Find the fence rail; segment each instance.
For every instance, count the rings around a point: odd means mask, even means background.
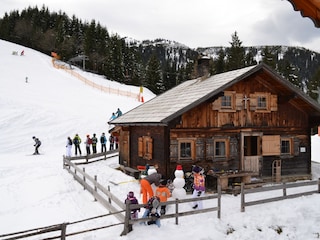
[[[58,69],[62,69],[70,74],[83,82],[88,85],[92,87],[102,91],[110,94],[114,94],[122,96],[124,96],[136,99],[138,101],[140,101],[140,94],[135,93],[128,91],[122,90],[104,86],[99,84],[94,83],[93,81],[89,80],[78,73],[74,71],[65,65],[56,63],[57,60],[54,58],[52,58],[52,63],[54,67]]]
[[[95,158],[102,157],[94,155],[86,159],[86,157],[63,158],[63,168],[73,175],[74,179],[84,187],[84,190],[88,190],[98,202],[108,209],[109,214],[98,216],[70,223],[65,223],[39,228],[7,234],[0,235],[0,238],[4,240],[23,239],[36,235],[45,235],[45,240],[58,239],[64,240],[69,236],[73,236],[116,226],[123,225],[124,227],[121,235],[125,235],[132,230],[132,225],[135,223],[149,220],[149,218],[145,218],[131,219],[131,209],[146,207],[144,204],[124,204],[122,200],[118,199],[115,195],[111,193],[109,185],[107,189],[97,182],[97,176],[92,177],[85,172],[85,168],[82,169],[76,165],[78,164],[71,162],[75,160],[86,160],[82,163],[89,163],[90,160],[97,161]],[[245,184],[241,183],[241,212],[244,212],[246,206],[251,206],[280,200],[293,198],[316,193],[320,193],[320,178],[316,181],[312,181],[297,183],[284,183],[280,185],[270,186],[252,189],[245,189]],[[216,211],[219,219],[221,218],[221,187],[218,185],[218,193],[196,198],[177,199],[165,202],[166,206],[173,205],[174,209],[173,213],[168,213],[160,217],[161,220],[166,219],[175,219],[175,224],[179,224],[179,218],[185,216],[202,213],[212,212]],[[80,230],[76,232],[67,233],[67,226],[76,224],[108,216],[112,216],[118,219],[118,223],[111,224],[104,226]],[[282,189],[283,195],[279,197],[267,198],[261,200],[249,201],[245,201],[245,197],[247,194],[258,193],[277,190],[281,190]],[[196,200],[207,201],[211,201],[207,208],[195,210],[191,210],[183,211],[180,206],[183,204],[195,201]],[[291,188],[305,187],[307,186],[318,186],[317,190],[308,191],[287,195],[287,189]],[[216,205],[210,200],[217,200]],[[60,231],[60,235],[57,235],[56,231]],[[51,237],[47,235],[51,233]],[[108,156],[102,159],[108,158]],[[162,206],[164,203],[160,203]]]
[[[249,189],[245,189],[245,185],[243,182],[241,185],[241,212],[244,212],[246,206],[250,206],[267,203],[280,200],[287,199],[295,198],[316,193],[320,193],[320,177],[318,180],[314,181],[303,182],[297,183],[283,183],[279,185],[262,187],[260,188]],[[277,190],[281,190],[282,188],[283,192],[282,196],[252,201],[246,201],[245,198],[246,194],[258,193]],[[315,185],[319,186],[317,190],[309,191],[293,194],[288,195],[287,193],[287,189],[291,188],[295,188],[309,186],[317,186]]]

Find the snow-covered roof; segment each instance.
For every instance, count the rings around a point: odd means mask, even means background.
[[[251,66],[245,68],[215,75],[205,79],[200,78],[186,81],[162,94],[141,105],[112,121],[112,124],[118,125],[147,124],[166,125],[172,119],[202,102],[220,92],[222,87],[241,76],[242,76],[257,66]]]
[[[304,110],[310,114],[310,116],[317,117],[316,121],[320,121],[320,105],[306,94],[276,73],[269,67],[263,63],[261,64],[240,69],[218,74],[205,79],[201,78],[186,81],[128,112],[120,117],[110,122],[115,125],[162,125],[166,126],[170,121],[207,100],[222,93],[227,88],[262,69],[270,74],[274,80],[271,84],[283,94],[286,92],[286,94],[300,96],[294,100],[298,102],[296,104],[303,106]]]

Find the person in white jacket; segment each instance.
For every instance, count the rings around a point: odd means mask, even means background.
[[[66,157],[71,157],[72,145],[72,140],[69,136],[67,139],[66,148]]]

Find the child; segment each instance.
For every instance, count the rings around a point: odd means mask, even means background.
[[[200,197],[204,196],[205,192],[205,179],[202,168],[198,166],[194,166],[192,170],[194,178],[194,186],[193,184],[194,189],[193,194],[193,198]],[[198,209],[202,209],[202,201],[198,201],[194,203],[193,209],[200,208]]]
[[[142,218],[146,218],[148,217],[151,219],[147,222],[147,226],[148,225],[156,224],[159,228],[161,226],[160,221],[160,216],[158,212],[158,208],[160,204],[160,200],[158,197],[154,196],[150,198],[147,203],[146,209],[142,217]],[[141,223],[143,223],[142,221]]]
[[[139,204],[137,198],[135,197],[133,192],[131,190],[127,195],[127,197],[125,201],[125,203],[134,204]],[[138,212],[140,212],[140,208],[135,208],[137,209],[131,209],[131,219],[137,219],[138,217]]]
[[[169,197],[171,197],[171,193],[167,186],[166,185],[166,181],[161,179],[160,184],[156,189],[156,196],[159,197],[161,203],[166,202]],[[161,207],[160,214],[163,215],[166,213],[166,205],[161,205]]]

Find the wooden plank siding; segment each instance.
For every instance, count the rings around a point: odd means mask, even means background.
[[[182,165],[184,171],[190,171],[193,165],[199,165],[207,171],[212,169],[219,170],[243,170],[257,172],[258,176],[264,178],[272,177],[273,171],[273,160],[281,160],[281,175],[311,176],[311,128],[320,124],[320,106],[316,102],[263,64],[258,66],[238,70],[215,75],[207,79],[198,79],[187,81],[151,100],[116,120],[114,124],[119,128],[123,139],[128,139],[129,144],[120,148],[120,163],[133,168],[139,165],[159,165],[159,172],[168,178],[173,176],[177,164]],[[139,152],[138,140],[148,135],[152,140],[152,154]],[[150,156],[150,161],[142,156]]]

